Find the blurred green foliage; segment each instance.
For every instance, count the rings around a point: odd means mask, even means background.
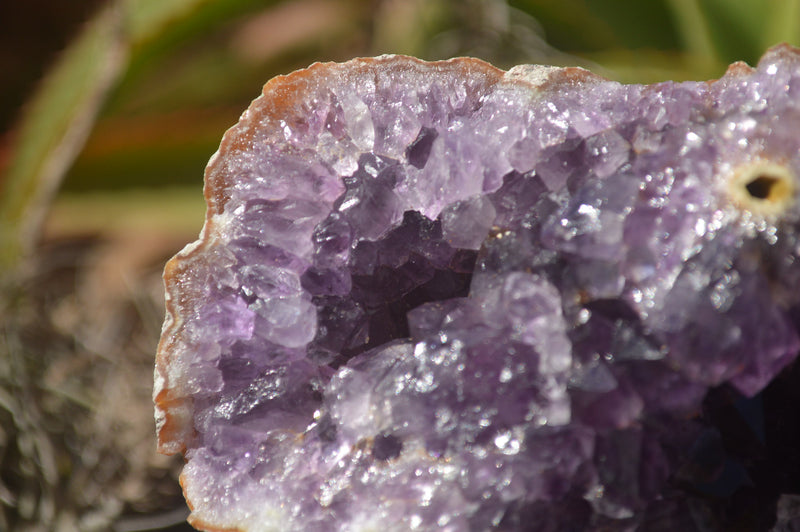
[[[199,213],[203,202],[198,192],[203,168],[225,129],[230,126],[268,78],[322,60],[345,60],[353,56],[403,52],[429,60],[459,55],[474,55],[504,68],[522,62],[585,66],[619,81],[647,83],[667,79],[706,79],[718,77],[732,60],[755,62],[768,47],[782,41],[800,43],[800,0],[505,0],[112,0],[87,25],[31,97],[19,125],[0,188],[0,269],[16,264],[38,238],[52,198],[59,188],[67,195],[108,189],[123,195],[131,188],[145,188],[157,195],[160,187],[186,185],[197,198]]]

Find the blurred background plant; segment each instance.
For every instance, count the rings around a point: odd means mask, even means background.
[[[435,0],[33,0],[0,4],[0,290],[0,530],[187,530],[186,511],[177,481],[181,459],[156,455],[150,398],[153,357],[164,311],[160,274],[165,260],[198,233],[203,219],[202,171],[225,129],[234,123],[266,80],[317,61],[344,60],[356,56],[403,53],[431,60],[461,55],[477,56],[505,69],[517,63],[580,65],[622,82],[718,78],[732,60],[754,63],[768,47],[782,41],[800,44],[800,0]]]

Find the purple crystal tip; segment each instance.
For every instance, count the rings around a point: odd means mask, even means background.
[[[167,313],[156,363],[154,396],[160,451],[186,455],[183,483],[193,525],[206,530],[276,531],[387,530],[630,530],[664,522],[697,531],[697,508],[723,530],[731,514],[725,503],[760,481],[751,463],[730,445],[723,412],[736,412],[763,446],[765,390],[790,371],[800,345],[800,51],[783,44],[769,51],[755,68],[735,63],[719,81],[623,85],[574,68],[521,65],[505,73],[474,58],[428,63],[399,55],[320,65],[272,80],[228,133],[206,169],[207,216],[200,239],[180,252],[166,267]],[[782,488],[773,485],[772,519]]]

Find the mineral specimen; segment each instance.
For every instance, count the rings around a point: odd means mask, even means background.
[[[194,525],[205,530],[280,531],[452,530],[729,530],[791,526],[800,470],[791,442],[800,441],[796,409],[775,397],[797,398],[794,360],[800,345],[800,51],[785,45],[770,50],[755,68],[737,62],[717,81],[624,86],[576,68],[518,66],[505,73],[476,59],[428,63],[398,55],[319,65],[271,81],[225,137],[206,170],[207,217],[200,239],[180,252],[166,267],[167,313],[156,366],[155,401],[160,450],[186,456],[182,480]],[[777,409],[790,413],[775,423]]]

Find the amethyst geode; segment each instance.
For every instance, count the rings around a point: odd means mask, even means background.
[[[724,530],[733,522],[747,530],[791,527],[800,483],[791,442],[798,441],[794,361],[800,346],[800,51],[784,45],[770,50],[755,69],[737,62],[717,81],[624,86],[576,68],[519,66],[506,73],[473,58],[431,63],[397,55],[317,66],[272,80],[224,138],[206,173],[207,218],[200,240],[179,253],[166,267],[167,315],[157,361],[155,397],[160,450],[186,456],[182,480],[195,527],[210,530],[284,531],[449,530]],[[776,465],[771,451],[790,461]]]

